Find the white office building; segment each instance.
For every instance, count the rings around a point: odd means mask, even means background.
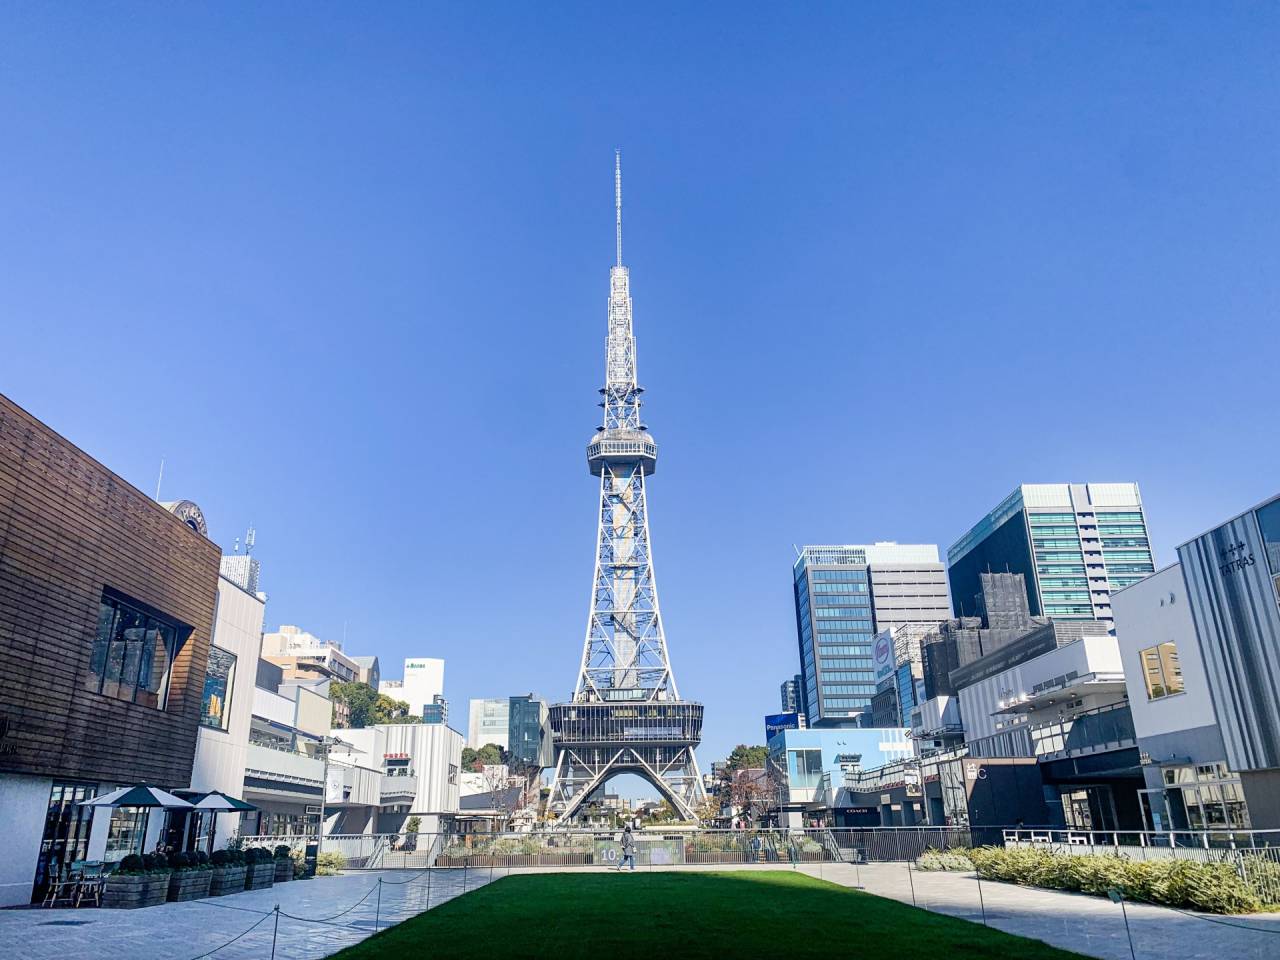
[[[351,751],[339,748],[332,754],[334,761],[377,770],[380,814],[377,820],[377,833],[401,833],[410,818],[419,817],[418,831],[424,833],[440,832],[443,818],[451,817],[459,811],[459,780],[463,742],[461,734],[443,724],[390,724],[357,729],[336,729],[331,732],[351,746]],[[343,770],[345,785],[352,786],[364,777],[360,769]]]
[[[495,698],[491,699],[471,699],[469,706],[469,722],[467,740],[467,746],[477,750],[487,744],[493,743],[505,750],[509,747],[510,707],[509,698]]]
[[[251,592],[224,573],[219,579],[212,643],[203,688],[201,718],[190,784],[192,790],[205,791],[219,790],[239,799],[243,797],[254,702],[255,680],[259,657],[266,598],[265,594]],[[241,815],[237,813],[217,814],[217,825],[202,819],[198,828],[199,838],[206,838],[211,827],[216,826],[215,838],[229,839],[241,827]]]
[[[1139,582],[1113,594],[1116,635],[1124,667],[1134,728],[1141,754],[1145,785],[1140,798],[1146,829],[1157,831],[1169,829],[1198,830],[1227,826],[1245,829],[1250,824],[1239,774],[1229,766],[1223,735],[1213,704],[1205,662],[1201,652],[1181,563],[1175,563]]]
[[[386,679],[378,684],[378,692],[408,703],[411,715],[422,717],[430,704],[438,703],[437,698],[443,697],[445,660],[438,658],[409,658],[404,661],[403,680]]]

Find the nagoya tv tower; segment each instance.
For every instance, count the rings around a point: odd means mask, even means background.
[[[705,796],[693,749],[700,743],[703,705],[680,699],[670,663],[661,619],[650,541],[645,482],[655,471],[657,448],[640,415],[642,389],[637,383],[629,273],[622,260],[620,153],[615,158],[616,264],[611,268],[602,423],[586,448],[590,473],[600,478],[599,522],[592,590],[581,665],[572,702],[552,706],[550,717],[556,753],[556,771],[548,806],[562,825],[571,821],[583,804],[615,775],[633,773],[652,783],[683,820],[697,820],[696,809]]]

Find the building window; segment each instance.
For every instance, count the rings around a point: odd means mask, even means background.
[[[165,709],[173,660],[192,629],[142,605],[107,591],[100,601],[97,629],[90,656],[90,669],[85,685],[90,691],[160,709]]]
[[[109,826],[104,858],[108,862],[116,862],[133,853],[142,854],[148,810],[144,808],[130,807],[124,807],[113,810]]]
[[[237,659],[233,653],[211,646],[203,690],[201,724],[207,727],[219,730],[226,730],[229,722],[229,700],[233,686]]]
[[[788,775],[789,786],[794,789],[815,788],[821,780],[822,772],[822,754],[820,749],[788,750]]]
[[[1157,645],[1141,650],[1139,655],[1148,698],[1153,701],[1184,692],[1184,685],[1176,645],[1170,640]]]
[[[1276,499],[1255,512],[1270,573],[1273,579],[1277,602],[1280,602],[1280,499]]]

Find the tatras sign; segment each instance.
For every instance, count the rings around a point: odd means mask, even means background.
[[[1240,541],[1219,550],[1220,561],[1218,569],[1224,576],[1234,572],[1238,573],[1251,566],[1255,565],[1256,561],[1255,557],[1248,545]]]

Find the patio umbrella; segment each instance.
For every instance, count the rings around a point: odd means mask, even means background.
[[[237,812],[241,813],[258,809],[257,807],[223,792],[217,790],[202,793],[194,791],[178,791],[190,799],[194,809],[203,813]],[[207,850],[212,853],[217,822],[216,815],[211,823]]]
[[[178,809],[191,809],[193,804],[160,788],[143,785],[120,788],[111,792],[79,803],[80,806],[101,807],[105,808],[136,807]]]
[[[124,787],[98,797],[80,802],[80,806],[114,809],[124,807],[175,809],[192,809],[192,804],[160,788],[143,785],[138,785],[131,787]],[[146,817],[149,824],[150,811]]]

